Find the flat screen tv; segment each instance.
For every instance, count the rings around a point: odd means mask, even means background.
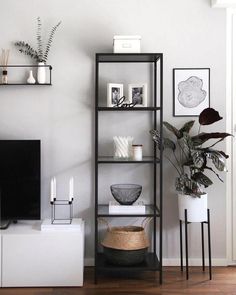
[[[40,140],[0,140],[0,219],[13,221],[22,220],[35,220],[40,219],[40,182],[41,177],[40,166]]]

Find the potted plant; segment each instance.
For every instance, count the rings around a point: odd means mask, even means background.
[[[42,23],[40,17],[38,17],[37,20],[37,50],[35,50],[32,46],[27,43],[23,41],[19,41],[15,42],[15,46],[18,48],[19,52],[20,52],[30,57],[35,60],[38,64],[38,68],[37,79],[39,84],[44,84],[46,81],[46,74],[45,67],[52,44],[57,28],[61,25],[61,21],[59,22],[54,26],[52,28],[49,35],[48,40],[44,48],[43,44],[42,31]]]
[[[151,130],[150,132],[154,141],[155,141],[160,149],[162,148],[164,156],[173,166],[177,172],[178,176],[176,178],[175,187],[178,194],[179,216],[180,220],[184,220],[184,209],[187,209],[188,219],[189,222],[201,222],[207,220],[207,194],[204,189],[213,184],[212,180],[203,172],[207,171],[211,171],[219,180],[223,182],[220,176],[216,170],[222,172],[226,170],[225,160],[229,157],[224,152],[214,148],[216,144],[222,141],[231,134],[226,133],[214,132],[209,133],[200,131],[203,126],[212,124],[222,119],[218,112],[212,108],[205,108],[199,116],[199,127],[197,135],[190,135],[190,132],[195,122],[194,120],[189,121],[184,124],[182,128],[178,129],[167,122],[163,122],[163,124],[167,130],[171,132],[174,137],[174,139],[164,136],[161,143],[160,134],[158,130]],[[167,153],[167,149],[171,151],[172,155]],[[208,140],[215,140],[209,144]]]

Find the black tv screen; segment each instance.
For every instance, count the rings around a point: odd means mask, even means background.
[[[40,140],[0,140],[0,195],[1,219],[14,220],[18,220],[22,219],[29,220],[33,220],[40,219],[40,151]]]

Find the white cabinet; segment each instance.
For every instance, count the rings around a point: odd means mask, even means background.
[[[80,220],[81,224],[79,228],[70,230],[61,230],[61,229],[46,231],[41,231],[38,223],[30,226],[28,223],[20,223],[15,225],[11,225],[6,231],[2,232],[2,287],[20,287],[43,286],[83,286],[84,254],[84,222]]]

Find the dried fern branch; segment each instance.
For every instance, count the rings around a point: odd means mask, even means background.
[[[43,60],[43,49],[42,34],[42,24],[41,19],[39,16],[37,19],[37,39],[38,51],[38,55],[40,60]]]
[[[19,52],[20,52],[28,56],[29,56],[34,59],[38,62],[40,61],[40,60],[38,52],[27,43],[26,43],[23,41],[17,41],[19,42],[15,42],[15,46],[18,47]]]
[[[52,29],[50,34],[49,37],[46,47],[45,54],[44,52],[43,60],[46,62],[48,58],[48,56],[53,40],[55,34],[58,27],[60,26],[61,22],[61,21],[55,25]]]
[[[45,53],[43,49],[42,32],[42,24],[41,19],[39,16],[37,19],[37,31],[36,35],[37,41],[37,49],[39,50],[36,50],[26,42],[22,41],[15,42],[15,46],[18,48],[19,52],[20,52],[34,59],[38,62],[46,62],[47,61],[49,52],[51,48],[54,37],[55,34],[57,29],[60,25],[61,21],[54,26],[53,26],[49,35],[48,41],[46,45],[45,51]]]

